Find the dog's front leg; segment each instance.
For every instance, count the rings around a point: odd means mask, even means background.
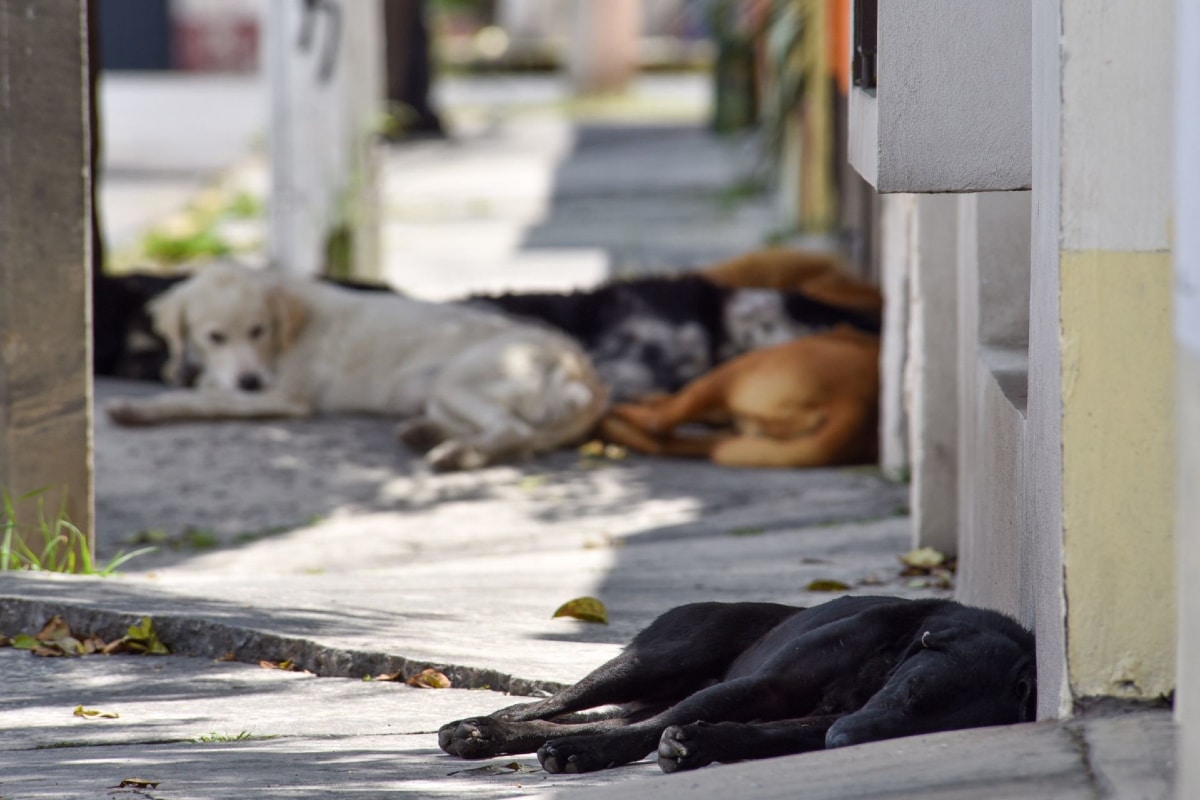
[[[199,389],[171,391],[145,398],[118,398],[109,402],[105,408],[111,419],[118,424],[130,426],[147,425],[177,421],[197,420],[305,417],[313,413],[309,405],[284,394],[270,391],[258,393],[229,391],[220,389]]]
[[[668,773],[699,768],[714,762],[727,762],[766,758],[824,749],[827,731],[841,715],[827,715],[760,723],[723,722],[717,723],[698,722],[680,726],[671,726],[663,731],[658,748],[658,764],[663,771]]]

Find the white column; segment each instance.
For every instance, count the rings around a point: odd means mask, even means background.
[[[1200,153],[1194,145],[1200,140],[1200,86],[1195,77],[1200,74],[1200,6],[1192,0],[1177,0],[1175,168],[1176,180],[1175,239],[1175,324],[1177,337],[1179,453],[1177,480],[1178,511],[1177,526],[1179,628],[1178,681],[1175,709],[1179,727],[1177,795],[1181,800],[1200,796],[1200,592],[1195,583],[1200,571],[1200,468]]]
[[[641,22],[641,0],[575,0],[568,60],[569,73],[576,91],[582,94],[623,90],[632,79],[638,67],[638,51]]]
[[[914,547],[929,546],[948,554],[957,552],[957,452],[958,440],[956,262],[957,196],[949,194],[917,196],[914,250],[909,278],[908,354],[905,377],[909,422],[909,446]]]
[[[266,27],[266,65],[270,81],[270,120],[271,192],[269,226],[269,253],[274,266],[306,276],[340,268],[340,264],[326,265],[326,253],[331,237],[347,237],[350,244],[349,272],[364,278],[378,273],[375,133],[382,107],[382,10],[377,0],[325,0],[312,4],[297,0],[271,0]]]

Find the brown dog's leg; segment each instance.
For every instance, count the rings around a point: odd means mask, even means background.
[[[735,436],[714,447],[711,457],[715,463],[732,466],[759,467],[796,467],[829,466],[851,463],[869,458],[869,449],[863,442],[877,435],[874,422],[876,417],[855,405],[845,404],[831,410],[826,422],[809,435],[783,440],[752,436]]]

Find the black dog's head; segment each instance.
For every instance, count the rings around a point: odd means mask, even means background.
[[[827,733],[826,747],[836,747],[903,736],[1034,720],[1036,712],[1036,674],[1032,636],[1005,618],[1006,625],[998,627],[954,620],[922,630],[901,656],[882,687],[861,709],[838,720]]]

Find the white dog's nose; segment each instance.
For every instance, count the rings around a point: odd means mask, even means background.
[[[238,378],[237,382],[239,389],[246,391],[260,391],[263,387],[263,382],[261,377],[255,373],[243,373]]]

